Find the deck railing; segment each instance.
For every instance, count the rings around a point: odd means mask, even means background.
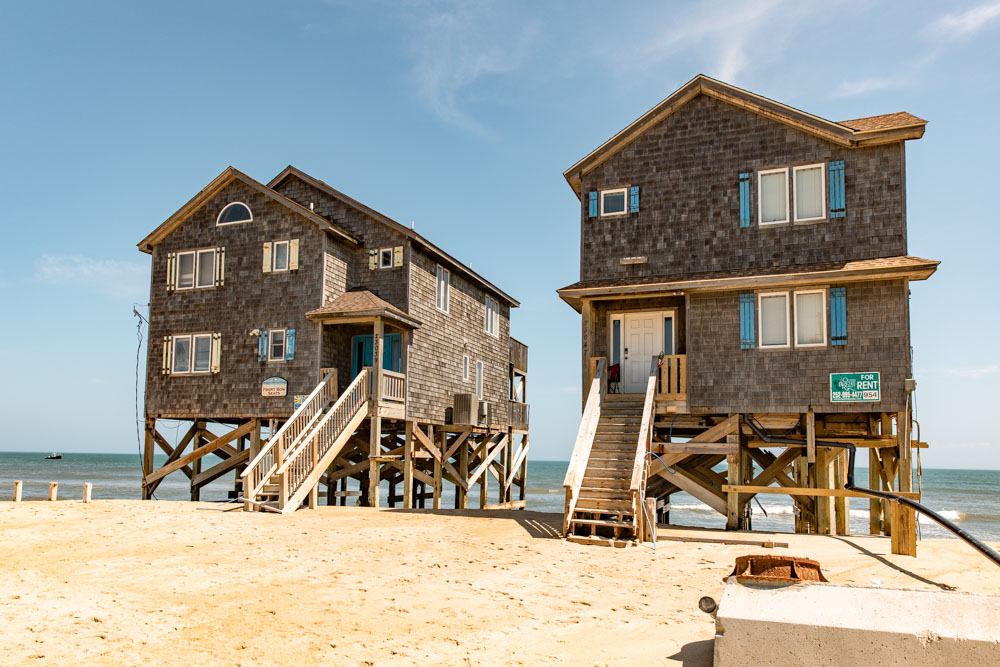
[[[276,476],[280,478],[279,509],[284,510],[286,506],[297,506],[301,501],[303,483],[316,468],[346,427],[369,399],[368,368],[364,368],[334,404],[312,428],[288,455],[284,463],[276,472]]]
[[[528,372],[528,347],[523,343],[511,337],[509,345],[510,346],[509,361],[515,369],[524,373]]]
[[[662,355],[659,370],[659,386],[657,398],[664,400],[686,400],[687,396],[686,382],[687,378],[687,372],[686,355]]]
[[[641,542],[643,537],[643,504],[646,484],[647,464],[647,453],[651,448],[653,427],[655,416],[655,404],[657,384],[662,370],[662,360],[666,357],[658,356],[652,356],[644,400],[642,418],[635,451],[630,489],[636,540]]]
[[[382,370],[382,385],[381,398],[383,402],[392,403],[404,403],[406,394],[406,378],[405,374],[386,370]]]
[[[241,475],[243,480],[244,498],[251,500],[256,498],[275,471],[283,465],[287,453],[309,429],[336,396],[336,371],[327,374],[308,397],[292,415],[268,440],[266,444],[248,465]],[[246,502],[245,509],[252,509],[251,502]]]
[[[529,404],[516,401],[509,401],[509,420],[511,428],[518,430],[527,430],[529,426]]]
[[[586,469],[600,417],[601,408],[606,394],[607,358],[602,357],[591,360],[594,371],[576,440],[564,483],[566,495],[564,514],[563,535],[569,535],[569,522],[574,511]]]

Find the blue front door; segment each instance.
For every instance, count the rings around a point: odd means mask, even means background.
[[[361,368],[372,366],[373,356],[373,335],[357,335],[352,338],[352,379],[357,376]],[[401,334],[397,333],[383,335],[383,369],[397,372],[401,372]]]

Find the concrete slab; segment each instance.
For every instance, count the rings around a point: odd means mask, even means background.
[[[949,665],[1000,665],[1000,597],[956,592],[875,588],[818,583],[780,584],[729,579],[716,616],[715,666],[812,665],[904,664],[910,667]]]

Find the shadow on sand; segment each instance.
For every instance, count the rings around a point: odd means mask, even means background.
[[[467,509],[463,510],[451,509],[411,509],[389,508],[388,511],[414,514],[494,519],[498,518],[515,520],[533,539],[562,539],[562,514],[546,513],[523,510],[489,510]]]

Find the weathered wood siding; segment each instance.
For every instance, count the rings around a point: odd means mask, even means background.
[[[495,337],[485,332],[485,292],[456,271],[451,272],[449,313],[439,311],[435,304],[437,262],[427,253],[413,246],[409,256],[410,314],[422,322],[422,326],[413,332],[408,363],[408,413],[411,418],[436,423],[444,423],[445,409],[452,406],[454,393],[475,393],[475,361],[484,361],[484,399],[495,404],[497,419],[506,425],[509,361],[509,307],[500,302],[499,336]],[[470,357],[469,381],[462,380],[462,356],[467,353]]]
[[[320,325],[307,321],[304,314],[320,305],[324,268],[324,234],[314,223],[236,181],[207,202],[153,250],[152,281],[145,409],[150,417],[279,417],[291,414],[293,394],[309,394],[318,382]],[[222,333],[220,373],[176,376],[161,374],[164,335]],[[225,285],[218,287],[167,292],[166,287],[166,253],[216,246],[225,246]],[[296,329],[295,360],[278,362],[258,362],[258,339],[248,334],[252,329],[291,328]],[[299,238],[299,270],[282,273],[262,273],[262,246],[266,241]],[[247,203],[255,219],[249,223],[216,227],[216,217],[225,205],[236,200]],[[275,375],[288,381],[287,397],[261,397],[261,381]]]
[[[847,149],[707,96],[698,97],[652,128],[582,179],[580,280],[620,277],[665,276],[779,267],[833,261],[906,255],[904,152],[902,143],[866,148]],[[758,226],[756,170],[833,161],[844,160],[846,172],[846,217],[809,224]],[[618,217],[588,218],[588,191],[638,185],[640,189],[640,212]],[[750,227],[740,228],[739,173],[753,172]],[[646,256],[649,263],[620,266],[622,257]]]
[[[811,407],[820,412],[897,411],[905,408],[904,379],[911,376],[909,356],[908,287],[904,280],[846,284],[847,345],[801,349],[740,349],[739,292],[691,294],[688,303],[688,326],[687,347],[689,408],[719,412],[805,412]],[[878,371],[881,375],[882,400],[877,403],[830,403],[830,373]]]

